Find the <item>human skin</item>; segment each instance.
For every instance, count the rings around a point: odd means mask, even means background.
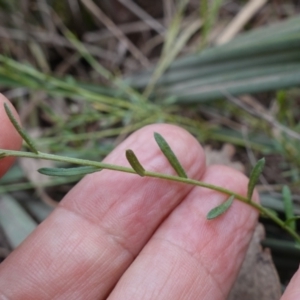
[[[158,299],[171,300],[204,299],[211,300],[226,299],[236,278],[257,221],[258,213],[252,208],[236,200],[225,214],[214,220],[206,220],[207,212],[225,200],[228,196],[208,189],[152,178],[143,178],[136,175],[105,170],[84,177],[64,198],[53,212],[0,266],[0,299],[24,300],[47,299]],[[160,151],[153,138],[153,132],[158,132],[164,136],[178,157],[189,177],[224,187],[246,196],[248,179],[242,174],[225,166],[216,166],[206,167],[203,149],[191,135],[179,127],[163,124],[146,126],[132,134],[106,158],[104,162],[128,166],[125,156],[125,149],[133,149],[146,169],[175,175],[174,171]],[[3,102],[9,101],[0,96],[0,117],[1,121],[0,148],[19,149],[22,141],[7,118],[3,108]],[[300,276],[298,271],[282,299],[297,299],[300,295],[299,287]],[[5,158],[0,163],[0,174],[3,175],[13,160]]]

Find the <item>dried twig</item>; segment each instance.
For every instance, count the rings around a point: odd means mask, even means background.
[[[166,30],[164,26],[162,25],[155,19],[144,10],[131,0],[117,0],[121,3],[133,13],[146,23],[148,26],[156,31],[161,35],[165,35],[164,34]]]
[[[49,32],[54,33],[56,30],[55,24],[53,22],[51,16],[51,12],[47,3],[45,0],[39,0],[37,3],[38,6],[41,13],[41,15],[43,22],[45,26]]]
[[[163,0],[163,10],[164,12],[165,26],[169,26],[169,24],[170,24],[175,11],[174,3],[173,0]]]
[[[267,122],[272,126],[282,132],[295,139],[300,140],[300,134],[283,125],[276,120],[272,115],[268,114],[264,108],[258,103],[253,99],[252,101],[256,107],[260,106],[260,109],[254,109],[253,106],[251,107],[239,99],[235,97],[234,97],[226,92],[223,92],[227,99],[233,103],[246,111],[250,114],[255,116],[261,118]]]
[[[12,39],[26,42],[31,39],[35,39],[41,43],[50,44],[71,49],[76,49],[67,39],[61,36],[49,32],[39,31],[33,31],[29,32],[16,29],[12,29],[3,27],[0,27],[0,38]],[[106,59],[115,62],[116,60],[116,54],[104,50],[97,46],[85,44],[84,45],[90,53],[96,57]]]
[[[268,0],[250,0],[239,13],[230,23],[217,40],[216,43],[218,45],[224,44],[234,38],[237,34],[244,26],[257,12],[264,5],[265,5]]]
[[[103,12],[93,1],[89,0],[81,0],[81,1],[88,10],[100,21],[112,32],[114,36],[115,36],[126,45],[128,49],[132,54],[142,65],[146,67],[150,65],[149,61],[135,45],[127,38],[119,28],[115,25],[113,21],[106,16]]]
[[[123,34],[127,34],[141,32],[148,31],[152,29],[143,21],[137,21],[135,22],[126,23],[122,24],[119,24],[118,27],[123,33]],[[85,33],[83,36],[83,40],[89,43],[95,43],[115,36],[109,30],[105,29],[103,29],[94,31]]]

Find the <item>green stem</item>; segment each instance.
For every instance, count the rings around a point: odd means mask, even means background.
[[[263,215],[267,216],[269,218],[286,231],[300,244],[300,237],[297,232],[292,229],[286,225],[284,221],[279,218],[268,209],[255,202],[251,201],[247,198],[228,189],[192,179],[154,172],[149,171],[145,171],[144,176],[156,178],[178,182],[206,188],[217,191],[230,196],[232,195],[238,200],[247,204],[251,206],[257,210]],[[104,163],[100,162],[68,157],[61,156],[39,152],[37,154],[30,152],[16,151],[10,150],[0,149],[0,158],[7,157],[7,156],[22,157],[55,161],[68,163],[85,166],[93,166],[98,168],[111,170],[134,174],[137,174],[132,168],[109,164]]]

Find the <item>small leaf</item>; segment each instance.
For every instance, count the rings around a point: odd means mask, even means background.
[[[33,141],[29,136],[21,127],[18,122],[13,115],[10,109],[6,103],[4,103],[4,107],[7,115],[13,125],[17,131],[21,136],[27,144],[30,150],[36,154],[38,154],[38,151]]]
[[[128,149],[130,150],[126,150],[126,157],[131,166],[137,174],[143,177],[145,174],[145,170],[132,150]]]
[[[234,199],[234,195],[232,195],[224,202],[218,206],[209,211],[209,213],[207,215],[207,219],[209,220],[217,218],[219,216],[228,210],[232,204]]]
[[[284,205],[286,222],[285,222],[287,226],[294,230],[296,229],[296,220],[294,215],[292,198],[291,193],[291,192],[288,186],[285,185],[282,190],[283,201]]]
[[[59,176],[63,177],[74,176],[80,176],[88,174],[99,171],[103,170],[102,169],[91,166],[81,166],[83,167],[65,168],[42,168],[38,169],[38,172],[44,175],[53,176]]]
[[[154,135],[154,137],[158,145],[163,153],[179,176],[184,178],[188,178],[188,177],[185,171],[180,163],[172,150],[169,145],[166,141],[160,134],[155,132]]]
[[[6,154],[2,152],[1,154],[0,152],[0,159],[4,158],[6,155]]]
[[[295,222],[295,221],[300,220],[300,216],[295,216],[291,218],[286,220],[285,222],[285,226],[286,225],[289,227],[291,227],[291,224],[295,223]],[[294,230],[297,228],[296,227],[296,223],[295,225],[295,229],[294,228],[290,228]]]
[[[263,158],[259,160],[258,160],[256,164],[252,170],[250,174],[250,180],[249,178],[247,197],[250,202],[251,200],[255,186],[263,170],[265,163],[265,159]]]

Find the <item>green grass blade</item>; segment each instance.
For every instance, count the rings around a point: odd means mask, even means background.
[[[252,170],[250,174],[250,180],[249,178],[247,197],[250,202],[251,200],[255,186],[263,170],[265,163],[265,159],[263,158],[259,160],[258,160],[256,164]]]
[[[84,167],[64,168],[42,168],[38,169],[38,172],[44,175],[53,176],[67,177],[72,176],[81,176],[92,173],[97,172],[102,170],[102,169],[90,166],[82,166]]]
[[[194,22],[178,37],[179,32],[184,11],[189,0],[182,0],[179,4],[178,12],[176,13],[169,29],[166,36],[162,54],[156,67],[148,83],[144,92],[144,96],[147,98],[150,96],[157,82],[175,58],[185,45],[191,36],[198,30],[202,23],[198,21],[196,23]]]
[[[218,217],[224,213],[230,208],[232,204],[234,199],[234,195],[232,195],[224,202],[218,206],[209,211],[209,213],[207,215],[207,219],[209,220],[214,219]]]
[[[126,150],[126,157],[131,166],[137,174],[143,177],[145,174],[145,170],[132,150],[128,149],[130,150]]]
[[[2,229],[5,234],[5,236],[13,249],[20,245],[25,239],[37,226],[37,224],[16,199],[6,193],[5,195],[1,195],[0,202],[1,207],[0,212],[0,224]]]
[[[288,186],[285,185],[282,190],[283,201],[284,205],[285,214],[286,222],[285,222],[287,226],[294,230],[296,229],[296,221],[294,213],[293,204],[291,194],[291,192]]]
[[[6,103],[4,103],[4,107],[7,115],[13,125],[18,132],[27,144],[30,150],[35,153],[38,154],[38,151],[33,141],[29,136],[21,127],[13,115],[10,109]]]
[[[214,25],[223,1],[224,0],[217,0],[211,1],[207,0],[203,0],[199,2],[201,6],[200,9],[200,16],[203,21],[204,19],[204,24],[202,32],[202,39],[201,43],[198,48],[200,50],[206,47],[208,41],[207,40],[210,33]]]
[[[154,135],[154,137],[157,143],[161,150],[168,160],[172,166],[179,176],[184,178],[188,178],[186,173],[185,171],[178,160],[176,156],[172,150],[169,145],[166,141],[160,134],[155,132]]]

